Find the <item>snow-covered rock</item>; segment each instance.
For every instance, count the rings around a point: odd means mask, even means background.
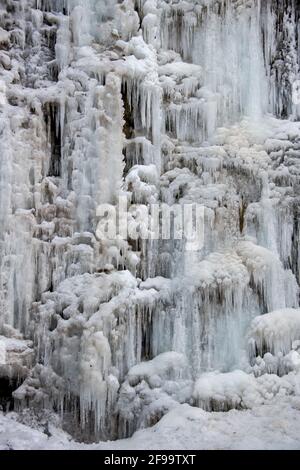
[[[299,14],[295,1],[221,0],[21,0],[0,1],[0,374],[6,386],[5,402],[14,403],[19,417],[28,406],[36,416],[50,416],[54,408],[62,413],[62,425],[80,441],[127,437],[140,428],[155,425],[154,430],[140,432],[129,444],[145,446],[144,436],[166,436],[173,429],[175,442],[188,446],[171,424],[178,409],[178,426],[188,426],[187,433],[214,428],[219,446],[230,447],[222,432],[226,424],[234,431],[248,419],[252,429],[266,420],[264,406],[280,407],[270,401],[282,399],[284,421],[291,417],[291,402],[296,405],[299,392],[299,292],[300,270],[299,192],[300,170],[300,107],[293,100],[293,84],[299,77]],[[157,238],[145,215],[154,205],[160,221],[166,217],[162,207],[174,206],[181,209],[186,205],[202,207],[204,241],[192,252],[186,240],[165,236],[163,229]],[[8,434],[3,447],[74,446],[67,436],[47,439],[41,430],[32,433],[32,445],[24,436],[27,428],[3,416],[0,420]],[[260,420],[248,411],[216,417],[186,404],[198,404],[206,409],[259,408]],[[106,212],[122,232],[105,238],[107,226]],[[299,440],[288,423],[285,447],[294,447]],[[128,205],[128,215],[115,210],[120,199]],[[267,428],[270,439],[283,435]],[[19,436],[14,442],[10,431],[14,426]],[[250,447],[259,445],[253,432]],[[209,439],[203,446],[214,447]],[[265,447],[273,447],[265,437]]]

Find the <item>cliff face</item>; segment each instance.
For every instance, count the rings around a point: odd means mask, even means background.
[[[0,405],[4,408],[62,411],[64,427],[81,440],[126,438],[139,428],[152,425],[180,402],[216,411],[234,408],[249,408],[279,393],[296,394],[299,365],[300,317],[299,300],[300,262],[299,248],[300,106],[296,103],[295,83],[299,78],[300,3],[296,0],[123,0],[0,0]],[[204,245],[201,250],[187,250],[185,240],[151,239],[141,208],[164,204],[204,206]],[[99,206],[108,210],[121,198],[131,209],[119,226],[129,225],[132,235],[103,238]]]

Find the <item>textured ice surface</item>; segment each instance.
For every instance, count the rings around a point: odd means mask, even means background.
[[[282,310],[278,310],[254,319],[251,325],[249,333],[250,341],[258,352],[262,355],[263,351],[266,351],[276,355],[279,353],[286,354],[297,346],[300,336],[300,309],[284,309]]]
[[[109,1],[83,0],[0,0],[0,377],[4,392],[0,402],[2,410],[16,409],[15,419],[29,413],[34,424],[42,412],[46,423],[53,409],[61,412],[63,427],[80,441],[127,438],[140,428],[156,426],[117,446],[148,446],[161,445],[154,432],[171,446],[186,447],[195,429],[202,438],[190,440],[191,448],[279,447],[296,448],[300,438],[289,421],[299,399],[300,348],[299,311],[300,254],[299,247],[300,109],[292,100],[292,83],[299,78],[299,8],[295,0],[138,0]],[[127,222],[136,233],[148,233],[144,221],[134,218],[134,204],[200,204],[204,206],[205,233],[203,250],[189,253],[181,242],[172,240],[146,241],[141,236],[103,240],[97,213],[98,204],[115,204],[122,195],[132,210]],[[68,437],[52,441],[34,432],[36,445],[22,439],[24,428],[1,416],[1,427],[20,430],[20,439],[9,447],[69,447]],[[281,408],[288,436],[271,429]],[[267,435],[253,433],[249,444],[242,435],[244,425],[265,430]],[[178,414],[178,428],[185,428],[186,438],[181,438],[171,422]],[[223,437],[226,427],[232,431],[231,443]],[[205,445],[206,427],[213,432]],[[246,408],[244,412],[222,410]]]

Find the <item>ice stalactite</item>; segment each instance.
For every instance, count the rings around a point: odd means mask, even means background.
[[[47,408],[61,413],[63,424],[78,440],[126,438],[138,429],[152,425],[179,403],[188,403],[212,411],[248,408],[267,402],[272,397],[297,394],[299,371],[299,283],[300,279],[299,218],[300,132],[299,107],[292,101],[293,82],[299,78],[299,2],[295,0],[137,0],[110,1],[53,0],[0,1],[0,338],[0,351],[5,351],[8,363],[0,371],[5,390],[0,405],[18,409],[30,407],[37,412]],[[150,230],[136,208],[137,203],[141,212],[154,204],[178,205],[197,204],[204,206],[204,249],[189,253],[183,240],[145,240]],[[102,240],[97,206],[117,203],[121,195],[132,211],[124,220],[136,235]]]

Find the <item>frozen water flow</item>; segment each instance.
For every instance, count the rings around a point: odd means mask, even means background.
[[[64,428],[80,441],[90,441],[130,437],[136,430],[162,423],[163,430],[179,405],[182,424],[192,412],[187,404],[213,411],[256,407],[273,400],[299,396],[300,353],[299,292],[300,270],[299,190],[300,166],[300,109],[292,100],[293,82],[299,78],[299,9],[296,0],[21,0],[0,0],[0,377],[8,394],[0,398],[0,407],[6,411],[13,401],[17,413],[59,410]],[[163,204],[198,204],[204,207],[204,247],[197,251],[186,251],[184,242],[176,240],[145,240],[146,221],[134,219],[135,205]],[[99,221],[98,205],[116,204],[121,196],[127,201],[131,216],[118,222],[134,228],[138,236],[103,240],[100,235],[106,221]],[[195,416],[210,420],[199,410],[194,410]]]

